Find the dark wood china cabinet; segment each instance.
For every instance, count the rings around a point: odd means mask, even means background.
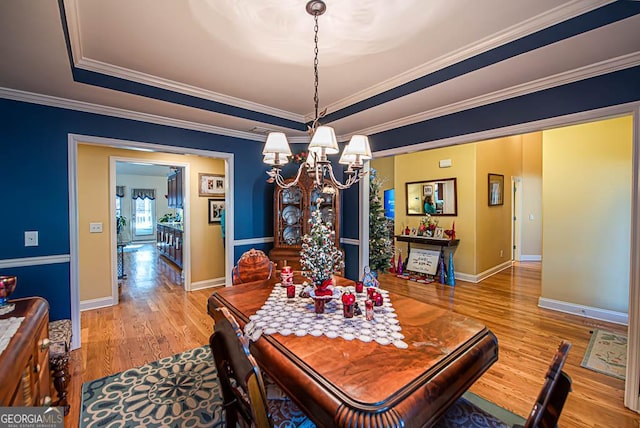
[[[309,223],[312,214],[317,208],[317,200],[321,197],[324,201],[319,205],[324,220],[329,222],[335,232],[335,245],[340,248],[339,217],[340,212],[339,201],[339,194],[336,188],[334,193],[323,193],[322,189],[316,188],[312,179],[306,174],[301,174],[300,180],[296,185],[286,189],[276,186],[274,193],[274,247],[269,254],[269,258],[276,263],[277,270],[286,264],[292,266],[294,270],[300,270],[300,253],[303,235],[309,233],[311,227]],[[331,182],[325,179],[325,186],[331,187]],[[285,183],[291,183],[295,178],[288,178]]]

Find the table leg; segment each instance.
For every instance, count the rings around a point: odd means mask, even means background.
[[[68,365],[69,353],[66,353],[50,357],[50,367],[53,373],[53,383],[56,390],[58,400],[53,404],[56,406],[60,406],[64,408],[64,415],[67,415],[70,407],[67,401],[67,389],[69,381]]]

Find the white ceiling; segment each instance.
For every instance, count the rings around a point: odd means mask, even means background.
[[[263,141],[260,129],[279,129],[304,141],[304,130],[275,125],[252,115],[248,118],[212,111],[75,81],[63,30],[67,27],[75,71],[87,70],[249,110],[303,123],[313,117],[313,18],[305,12],[305,0],[63,0],[67,20],[63,20],[57,0],[0,1],[0,96],[97,111],[118,115],[131,111],[150,121],[173,120],[188,127]],[[319,18],[319,105],[331,113],[471,57],[610,3],[605,0],[547,0],[525,1],[501,0],[401,0],[327,0],[327,12]],[[374,133],[508,97],[634,65],[640,64],[640,14],[528,51],[332,121],[342,139],[354,133]]]

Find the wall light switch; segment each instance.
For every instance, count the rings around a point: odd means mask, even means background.
[[[96,223],[90,223],[90,233],[102,233],[103,231],[103,224],[100,222]]]
[[[38,246],[38,231],[25,231],[25,247],[30,246]]]
[[[534,214],[530,214],[529,216],[529,220],[532,221],[534,220]]]
[[[440,168],[444,168],[451,167],[452,165],[452,160],[450,159],[444,159],[439,161],[439,166]]]

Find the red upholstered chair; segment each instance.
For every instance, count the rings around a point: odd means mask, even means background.
[[[436,428],[449,428],[498,427],[551,428],[556,427],[565,402],[571,389],[571,379],[562,369],[566,360],[571,344],[567,341],[562,341],[548,369],[543,386],[526,420],[522,418],[514,424],[499,418],[488,409],[495,409],[496,406],[479,397],[474,397],[475,404],[463,397],[459,399],[449,408],[447,412],[436,424]]]
[[[232,278],[233,284],[237,284],[270,279],[273,272],[273,264],[265,254],[263,251],[254,249],[252,248],[241,256],[232,272]]]

